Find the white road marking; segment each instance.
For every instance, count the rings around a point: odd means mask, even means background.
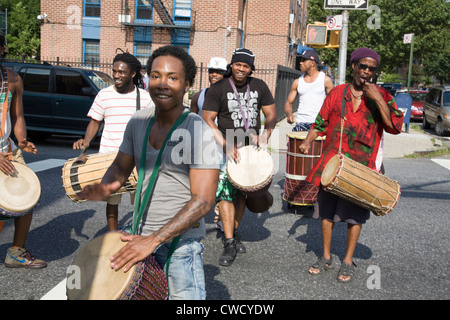
[[[62,281],[56,286],[43,296],[40,300],[67,300],[66,291],[66,279],[65,279]]]
[[[430,159],[434,162],[440,165],[449,170],[450,170],[450,159]]]
[[[27,162],[27,166],[35,172],[38,172],[50,169],[57,167],[62,166],[66,163],[67,160],[57,159],[48,159],[46,160],[39,161],[28,163]]]

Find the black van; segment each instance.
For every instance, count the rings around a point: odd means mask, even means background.
[[[38,133],[40,138],[49,137],[52,133],[84,135],[90,119],[87,114],[97,94],[101,89],[114,84],[112,78],[103,72],[79,68],[56,66],[44,64],[2,62],[4,66],[12,69],[20,75],[24,84],[23,102],[24,115],[28,131]]]

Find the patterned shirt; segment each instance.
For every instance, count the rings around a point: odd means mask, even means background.
[[[384,130],[389,133],[394,134],[400,134],[403,122],[403,113],[399,111],[393,97],[385,90],[377,86],[389,108],[394,129],[387,127],[382,120],[381,114],[376,104],[373,100],[364,97],[355,113],[353,110],[352,99],[350,90],[348,90],[345,99],[345,118],[342,138],[341,153],[350,158],[375,170],[377,153],[380,145],[380,141]],[[346,84],[333,88],[327,96],[321,109],[316,118],[315,122],[312,126],[319,136],[326,136],[323,152],[319,161],[307,176],[306,181],[311,182],[320,187],[321,173],[327,163],[339,150],[341,123],[341,102]]]

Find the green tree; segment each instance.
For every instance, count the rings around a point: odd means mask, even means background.
[[[40,45],[40,21],[36,18],[40,13],[40,0],[28,0],[14,1],[2,0],[0,3],[1,10],[8,9],[8,24],[7,28],[8,32],[6,38],[8,50],[10,56],[23,56],[31,58],[39,57]]]
[[[352,52],[359,47],[369,47],[378,52],[381,58],[381,66],[378,72],[393,73],[399,68],[408,66],[409,60],[410,44],[403,44],[403,34],[414,33],[414,58],[422,63],[427,72],[436,72],[436,67],[427,67],[427,64],[432,62],[434,56],[444,60],[448,55],[449,47],[448,42],[450,14],[450,4],[444,0],[404,0],[400,1],[384,0],[371,0],[368,4],[380,7],[380,29],[368,28],[368,20],[375,14],[359,10],[349,10],[349,25],[347,59],[348,63]],[[332,11],[323,9],[324,0],[309,0],[308,9],[309,13],[308,22],[320,21],[324,23],[327,15],[342,14],[341,10]],[[339,49],[318,49],[323,59],[333,67],[337,67],[338,63]],[[448,61],[440,73],[449,75]],[[351,70],[347,67],[347,75],[350,76]],[[437,74],[427,74],[437,76]]]

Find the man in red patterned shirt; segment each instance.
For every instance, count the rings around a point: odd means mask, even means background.
[[[367,48],[359,48],[352,53],[350,62],[353,69],[353,79],[351,84],[340,85],[331,90],[327,96],[321,109],[305,140],[299,148],[302,153],[307,154],[313,141],[319,136],[326,136],[324,151],[318,163],[307,176],[306,181],[311,182],[319,186],[322,172],[329,159],[338,153],[341,134],[341,104],[345,88],[349,86],[345,98],[345,119],[343,127],[341,153],[356,161],[365,165],[372,169],[376,169],[376,159],[383,131],[393,134],[400,134],[403,121],[403,114],[397,108],[394,98],[385,90],[370,82],[379,65],[380,59],[376,52]],[[323,251],[323,256],[309,268],[309,273],[315,275],[333,268],[330,251],[332,231],[335,223],[339,221],[345,221],[348,225],[346,254],[342,262],[337,278],[338,282],[347,282],[352,279],[354,272],[353,254],[359,237],[362,226],[370,216],[370,211],[321,189],[319,193],[313,217],[322,219],[321,223]]]

